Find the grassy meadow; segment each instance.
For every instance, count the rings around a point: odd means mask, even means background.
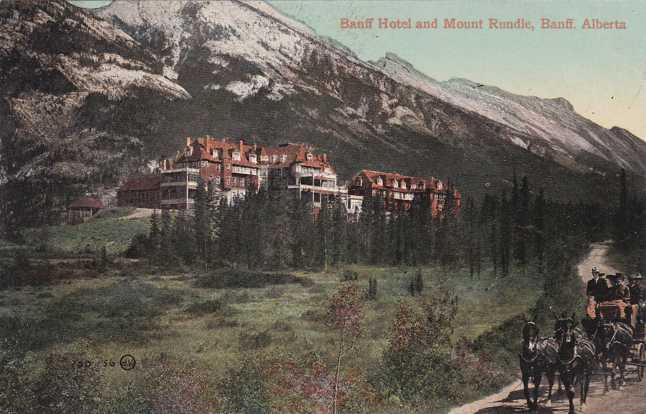
[[[200,272],[179,269],[171,271],[150,266],[145,260],[129,260],[115,256],[124,250],[131,235],[147,231],[147,219],[127,219],[123,216],[94,219],[82,225],[48,227],[47,232],[49,267],[41,268],[64,276],[43,285],[30,285],[0,290],[0,335],[3,339],[1,358],[13,368],[1,377],[0,410],[2,398],[15,400],[6,412],[32,412],[33,407],[50,407],[42,412],[160,413],[222,412],[222,398],[240,398],[245,412],[267,412],[267,405],[248,406],[249,395],[266,394],[272,412],[313,412],[317,409],[292,398],[293,376],[300,372],[310,386],[325,388],[336,365],[338,333],[324,322],[330,298],[343,284],[344,271],[357,272],[356,284],[367,291],[369,277],[377,280],[377,298],[363,301],[362,333],[354,346],[343,359],[342,376],[359,378],[343,392],[351,395],[342,412],[415,412],[393,396],[381,395],[369,383],[380,364],[392,336],[394,321],[401,303],[425,303],[449,289],[459,298],[453,326],[453,342],[471,341],[499,326],[502,322],[527,311],[541,294],[541,285],[532,274],[517,273],[504,278],[494,277],[489,270],[474,278],[462,269],[350,266],[322,271],[294,271],[287,273],[259,273],[259,287],[214,287],[212,280],[232,272],[231,280],[236,277],[236,269],[217,269]],[[81,256],[76,263],[70,255],[83,252],[88,243],[94,249],[106,244],[112,263],[99,272]],[[410,281],[421,269],[424,288],[422,294],[413,298],[409,292]],[[119,358],[126,353],[134,356],[138,364],[131,372],[119,368]],[[268,388],[254,379],[258,369],[274,380]],[[21,247],[4,242],[0,247],[4,257]],[[470,399],[491,389],[464,390],[464,399]],[[509,378],[515,367],[501,367],[502,381]],[[27,232],[26,239],[37,245],[35,236],[43,229]],[[58,262],[51,252],[58,252],[67,258]],[[61,403],[56,395],[73,395]],[[299,385],[302,395],[310,388]]]

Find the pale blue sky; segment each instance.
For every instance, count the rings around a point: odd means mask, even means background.
[[[570,100],[578,112],[607,127],[619,125],[646,139],[646,0],[582,0],[578,1],[550,0],[436,0],[420,1],[346,0],[327,1],[319,0],[269,0],[274,7],[312,27],[317,33],[334,38],[347,46],[363,59],[376,60],[390,50],[408,61],[421,71],[438,80],[461,77],[496,86],[516,93],[546,97],[562,96]],[[367,17],[408,18],[415,20],[454,18],[468,20],[484,18],[514,19],[520,17],[533,21],[537,26],[535,31],[447,30],[344,30],[340,28],[340,18],[362,19]],[[541,17],[556,19],[574,18],[579,28],[585,17],[607,20],[624,20],[628,30],[601,30],[545,31],[538,28]],[[87,2],[92,4],[109,3],[109,1]]]

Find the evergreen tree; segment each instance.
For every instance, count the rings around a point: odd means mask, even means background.
[[[417,294],[422,295],[424,287],[424,284],[423,277],[421,269],[418,269],[415,278],[414,287],[415,285],[415,290]]]
[[[619,188],[619,198],[615,214],[615,238],[617,242],[621,247],[625,247],[625,242],[628,236],[629,227],[628,218],[628,191],[626,171],[622,168],[620,173]]]
[[[333,265],[337,265],[346,259],[345,255],[347,246],[347,212],[345,206],[341,201],[341,200],[335,197],[331,201],[332,218],[330,231],[331,247],[330,245],[331,255],[331,261]]]
[[[294,196],[291,200],[291,205],[290,209],[291,215],[290,227],[293,234],[291,248],[291,254],[294,267],[299,268],[310,266],[312,263],[312,251],[313,245],[311,240],[315,230],[314,225],[311,204],[306,199]]]
[[[370,263],[375,264],[384,263],[386,257],[388,257],[385,250],[388,242],[387,235],[387,217],[385,207],[385,199],[380,195],[373,197],[371,217],[372,220],[371,225],[372,230],[370,234],[371,235],[370,246]]]
[[[545,236],[545,202],[543,189],[541,189],[538,196],[536,198],[534,205],[534,211],[533,216],[535,232],[534,233],[534,252],[536,259],[536,263],[539,273],[544,273],[544,268]]]
[[[159,257],[159,253],[161,237],[161,232],[159,220],[159,216],[157,210],[155,209],[152,214],[150,218],[150,229],[148,239],[147,252],[151,261],[158,261]]]
[[[271,262],[275,268],[285,268],[291,262],[292,234],[290,226],[289,204],[287,190],[279,190],[272,193],[270,200],[270,210],[271,214],[268,220],[271,227]]]
[[[513,204],[508,201],[505,193],[503,192],[501,199],[501,204],[499,217],[500,251],[500,264],[502,275],[505,276],[509,274],[510,270],[511,247],[512,243],[512,215],[513,213],[512,208]]]
[[[317,241],[318,253],[318,264],[323,267],[325,273],[327,272],[330,261],[330,224],[331,222],[329,205],[327,197],[321,196],[321,207],[318,213],[316,231],[318,237]]]
[[[175,264],[175,253],[172,240],[173,234],[173,220],[168,209],[163,209],[161,215],[160,241],[160,245],[158,257],[159,257],[158,262],[167,265]]]
[[[210,240],[209,204],[209,199],[206,186],[201,177],[198,182],[194,199],[193,223],[193,237],[195,244],[195,250],[200,261],[206,262]]]
[[[172,236],[173,248],[183,263],[190,265],[195,262],[194,235],[193,230],[186,210],[181,209],[176,216]]]

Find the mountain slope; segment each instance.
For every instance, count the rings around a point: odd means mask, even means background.
[[[63,3],[42,1],[26,2],[5,2],[0,3],[0,96],[0,182],[3,186],[3,218],[15,225],[46,218],[41,213],[70,197],[89,183],[116,179],[141,152],[142,143],[136,134],[116,134],[105,129],[98,118],[115,116],[110,108],[124,102],[146,102],[151,96],[163,100],[186,99],[191,97],[182,87],[161,75],[157,58],[124,32],[89,13]]]
[[[229,1],[117,1],[91,14],[59,0],[50,2],[0,2],[0,80],[13,86],[2,91],[1,116],[10,122],[2,122],[0,167],[14,192],[27,186],[35,190],[51,185],[57,198],[43,197],[42,204],[64,204],[70,188],[114,180],[147,160],[176,152],[185,136],[208,134],[273,144],[289,141],[309,142],[330,153],[342,177],[347,179],[360,168],[397,170],[403,173],[451,178],[468,196],[507,188],[512,174],[527,175],[535,186],[544,186],[549,196],[562,199],[599,199],[614,191],[612,172],[618,168],[614,161],[589,151],[574,155],[556,139],[549,140],[532,129],[494,116],[496,111],[478,111],[471,92],[454,92],[464,86],[436,88],[433,83],[414,74],[404,78],[401,69],[362,61],[348,50],[317,36],[311,29],[280,14],[263,2]],[[603,136],[612,152],[617,136],[636,152],[642,151],[640,141],[626,131],[615,129]],[[506,96],[518,108],[537,104]],[[29,203],[32,196],[25,196],[14,204]],[[553,101],[554,108],[568,106],[564,101]]]
[[[321,145],[333,151],[342,143],[358,152],[370,153],[370,144],[387,147],[388,151],[405,154],[431,142],[445,146],[442,150],[464,152],[466,147],[486,147],[490,153],[501,152],[497,158],[508,159],[502,147],[511,144],[580,173],[594,172],[604,174],[620,165],[643,175],[646,171],[645,159],[646,145],[637,138],[607,130],[576,114],[570,104],[563,99],[543,99],[514,95],[493,87],[484,87],[465,80],[437,82],[414,70],[410,65],[391,55],[375,63],[363,62],[347,50],[319,37],[309,28],[278,13],[265,3],[254,1],[202,2],[168,1],[161,5],[143,1],[133,2],[118,0],[96,13],[107,19],[165,58],[164,73],[178,80],[196,99],[212,109],[232,110],[230,99],[247,114],[252,107],[261,114],[306,123],[300,127],[330,136]],[[201,129],[237,135],[257,135],[257,139],[275,140],[266,119],[245,120],[230,112],[223,118],[204,108],[192,108],[204,119]],[[411,142],[411,137],[418,134],[427,137],[426,142]],[[436,167],[437,174],[459,174]],[[408,161],[403,164],[410,167],[421,164]],[[299,139],[290,133],[290,140]],[[284,123],[279,126],[291,131]],[[218,122],[208,122],[209,116]],[[462,154],[466,159],[474,154]]]
[[[415,70],[412,65],[392,53],[374,63],[397,81],[410,85],[450,103],[474,112],[538,139],[525,141],[519,139],[515,144],[525,148],[541,143],[556,156],[561,155],[589,167],[595,167],[593,159],[598,158],[644,175],[646,171],[646,142],[624,130],[613,128],[609,130],[600,126],[578,114],[569,102],[563,98],[547,99],[513,94],[496,87],[479,84],[465,79],[454,79],[444,82],[439,82]]]

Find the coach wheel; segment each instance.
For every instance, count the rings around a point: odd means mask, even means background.
[[[638,349],[639,360],[639,364],[637,368],[638,380],[641,382],[643,378],[645,369],[646,369],[646,347],[644,343],[640,343]]]

